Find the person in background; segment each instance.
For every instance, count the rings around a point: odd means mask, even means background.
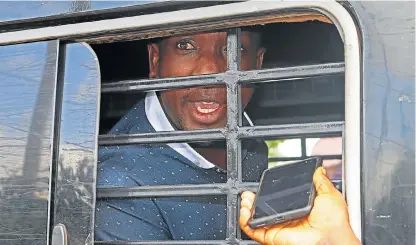
[[[342,137],[332,137],[330,138],[321,138],[315,145],[312,151],[312,156],[327,155],[342,155]],[[323,160],[323,166],[327,172],[327,176],[332,179],[342,180],[342,159],[332,159],[330,160]]]

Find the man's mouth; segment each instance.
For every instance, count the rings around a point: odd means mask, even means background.
[[[208,114],[213,113],[219,109],[220,108],[220,104],[213,102],[208,102],[205,101],[201,102],[195,102],[195,107],[198,112],[202,114]]]
[[[215,101],[211,101],[207,100],[208,101],[202,101],[188,102],[189,110],[190,108],[190,117],[195,121],[201,124],[208,125],[217,123],[221,120],[226,116],[226,104],[219,103]]]

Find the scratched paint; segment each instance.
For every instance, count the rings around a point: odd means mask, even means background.
[[[386,244],[395,244],[404,245],[415,244],[415,87],[415,3],[411,1],[400,1],[360,2],[352,1],[351,3],[357,14],[363,37],[364,78],[363,83],[363,153],[363,194],[364,202],[363,211],[364,231],[363,236],[365,244],[373,245]]]

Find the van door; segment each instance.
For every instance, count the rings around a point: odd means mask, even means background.
[[[4,46],[0,46],[0,218],[1,222],[0,229],[0,244],[19,245],[47,244],[49,223],[49,212],[51,191],[51,179],[52,153],[55,103],[56,95],[57,75],[58,41],[32,43]]]
[[[57,137],[55,148],[56,152],[56,170],[54,174],[54,205],[51,213],[53,227],[66,227],[54,231],[67,231],[66,238],[69,245],[92,245],[94,240],[93,236],[94,220],[96,175],[97,163],[97,150],[100,89],[100,73],[98,60],[89,45],[82,43],[75,43],[67,44],[61,43],[58,74],[59,93],[57,107],[56,133]],[[62,242],[53,244],[63,245]],[[58,239],[61,234],[57,234]]]

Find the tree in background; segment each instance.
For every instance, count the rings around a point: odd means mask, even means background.
[[[279,145],[283,143],[286,140],[269,140],[271,141],[266,141],[266,143],[268,147],[268,158],[274,158],[281,157],[282,155],[282,154],[279,150]],[[277,162],[269,162],[269,167],[273,167],[277,165],[279,163]]]

